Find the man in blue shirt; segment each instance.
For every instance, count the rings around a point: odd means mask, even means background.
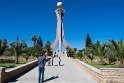
[[[50,60],[50,58],[46,59],[46,52],[44,55],[43,53],[40,57],[39,55],[38,62],[39,72],[38,83],[42,83],[41,82],[43,83],[44,81],[44,77],[45,65],[48,60]],[[41,80],[41,76],[42,74],[42,78]]]

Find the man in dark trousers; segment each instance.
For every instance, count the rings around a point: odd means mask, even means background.
[[[45,63],[51,58],[46,59],[46,55],[48,53],[44,53],[46,54],[42,54],[43,55],[39,56],[38,61],[39,72],[38,83],[43,83],[44,81],[44,75],[45,67]],[[41,77],[42,75],[42,79]]]

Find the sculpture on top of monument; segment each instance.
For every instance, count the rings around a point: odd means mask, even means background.
[[[69,46],[66,41],[64,37],[64,30],[63,25],[63,21],[64,11],[66,11],[62,8],[63,4],[62,2],[58,2],[57,5],[58,9],[55,10],[55,11],[57,18],[57,27],[56,34],[56,38],[52,46],[50,47],[53,49],[55,49],[58,43],[59,47],[59,51],[62,52],[62,43],[66,49],[68,46]]]

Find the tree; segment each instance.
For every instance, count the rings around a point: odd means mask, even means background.
[[[39,36],[37,40],[36,46],[35,44],[34,46],[30,48],[31,54],[32,55],[35,57],[39,57],[43,52],[43,42],[41,36]]]
[[[23,48],[24,48],[28,47],[25,41],[23,40],[21,40],[22,49]]]
[[[67,56],[70,57],[74,57],[75,52],[74,51],[73,49],[68,46],[66,49],[67,51]]]
[[[7,43],[8,44],[6,39],[2,39],[4,40],[0,39],[0,55],[2,55],[7,47]]]
[[[2,41],[3,45],[3,46],[7,46],[7,44],[8,44],[6,39],[3,39],[3,43]]]
[[[52,55],[51,54],[51,50],[52,50],[50,41],[48,40],[45,46],[45,50],[46,50],[48,56]]]
[[[115,62],[116,62],[118,57],[117,56],[115,52],[110,49],[107,50],[109,51],[107,51],[105,56],[108,60],[108,63],[111,64],[115,64]]]
[[[20,55],[24,57],[26,60],[27,62],[28,60],[31,55],[30,47],[29,49],[28,46],[24,40],[20,40],[22,41],[20,43],[22,47],[21,48],[21,54]]]
[[[31,53],[30,48],[26,47],[24,48],[22,48],[22,54],[21,54],[26,60],[27,62],[28,60],[31,55]]]
[[[80,51],[79,51],[75,54],[75,58],[82,59],[83,55],[84,54]]]
[[[37,42],[36,49],[37,47],[37,52],[35,52],[39,55],[38,56],[42,54],[43,52],[43,42],[41,36],[39,36]]]
[[[15,63],[17,63],[17,65],[19,61],[18,60],[19,56],[22,52],[21,48],[22,50],[22,45],[23,44],[19,43],[19,39],[17,34],[16,40],[17,41],[10,44],[12,49],[12,51],[15,56]]]
[[[95,57],[92,53],[88,54],[87,56],[91,61],[92,62]]]
[[[34,57],[38,57],[43,53],[43,49],[38,45],[34,45],[36,46],[31,47],[31,53]]]
[[[37,38],[36,35],[32,35],[31,39],[33,44],[33,46],[35,46]]]
[[[92,63],[92,61],[95,57],[93,50],[94,51],[92,48],[86,47],[88,48],[85,48],[84,52],[85,58],[84,56],[85,61],[87,58],[91,60]]]
[[[102,65],[106,64],[105,63],[103,60],[107,51],[108,51],[108,47],[107,49],[105,44],[100,44],[100,42],[98,40],[97,43],[93,45],[92,46],[92,47],[94,50],[96,54],[99,58],[100,60],[100,64]]]
[[[76,53],[77,52],[77,48],[74,48],[74,52]]]
[[[86,47],[91,47],[92,45],[92,39],[91,41],[90,36],[88,32],[86,39]]]
[[[117,54],[117,58],[118,57],[120,61],[120,65],[118,66],[123,67],[124,67],[124,42],[122,40],[121,38],[121,40],[116,42],[115,40],[109,40],[111,44],[106,46],[109,47],[111,50],[112,51]]]
[[[39,45],[43,50],[43,42],[41,36],[39,36],[37,42],[38,47]]]

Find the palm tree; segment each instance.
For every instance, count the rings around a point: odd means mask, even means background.
[[[32,35],[31,39],[33,44],[33,46],[35,46],[37,38],[36,35]]]
[[[122,40],[121,38],[121,40],[117,42],[114,40],[109,40],[111,44],[106,46],[109,47],[111,50],[112,51],[116,53],[120,61],[120,66],[124,65],[124,42]]]
[[[103,60],[108,49],[108,47],[107,49],[105,44],[100,44],[100,42],[98,40],[97,43],[92,46],[93,50],[94,48],[95,54],[99,57],[100,61],[100,64],[102,65],[106,64],[105,63]]]
[[[115,62],[116,62],[118,57],[117,57],[115,52],[111,51],[111,49],[107,49],[109,50],[107,51],[105,56],[108,60],[108,63],[111,64],[115,64]]]
[[[92,53],[91,53],[86,56],[90,59],[91,63],[95,57]]]
[[[87,58],[90,59],[91,63],[95,57],[94,52],[94,51],[91,47],[87,47],[86,49],[85,47],[83,54],[84,52],[85,57],[84,55],[84,61],[87,61]],[[92,44],[92,46],[93,46],[93,45]]]
[[[23,44],[19,43],[18,35],[17,34],[16,42],[14,42],[10,44],[12,49],[12,51],[15,56],[15,63],[19,64],[18,63],[18,59],[20,54],[21,54],[22,45]]]

